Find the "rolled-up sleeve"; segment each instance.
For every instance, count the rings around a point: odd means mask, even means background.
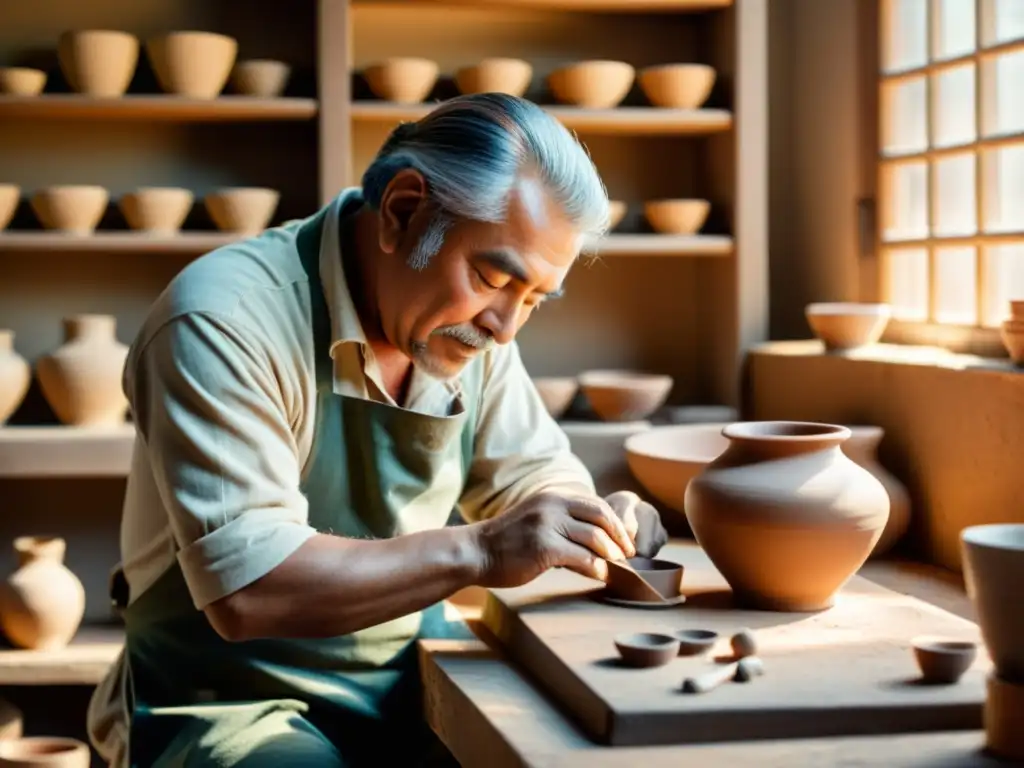
[[[126,369],[126,389],[140,436],[146,447],[154,480],[176,541],[178,560],[195,605],[199,609],[252,583],[278,566],[317,532],[308,525],[308,505],[300,489],[300,461],[280,385],[269,359],[267,347],[253,332],[234,327],[227,317],[193,312],[170,320],[129,357]]]
[[[460,513],[467,521],[478,521],[498,514],[526,498],[542,491],[561,490],[577,493],[594,493],[593,481],[587,469],[571,450],[568,438],[547,411],[522,361],[517,345],[513,343],[493,349],[488,355],[472,461],[466,486],[460,501]]]

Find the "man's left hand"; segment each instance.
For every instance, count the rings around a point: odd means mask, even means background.
[[[635,493],[628,491],[619,491],[608,496],[604,499],[612,508],[623,523],[627,531],[634,541],[638,556],[655,558],[669,538],[657,511],[651,504],[644,501]]]

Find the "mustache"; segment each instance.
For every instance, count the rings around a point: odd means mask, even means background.
[[[458,325],[444,326],[435,330],[432,335],[444,336],[453,338],[468,346],[483,350],[487,349],[494,345],[494,338],[489,334],[480,330],[474,326],[469,324],[460,324]]]

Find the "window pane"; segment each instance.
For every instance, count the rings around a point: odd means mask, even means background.
[[[985,251],[986,258],[985,282],[984,287],[987,311],[984,320],[986,325],[997,326],[1010,315],[1008,301],[1024,299],[1024,243],[988,246]]]
[[[934,231],[937,236],[958,236],[975,234],[977,230],[977,200],[975,190],[975,157],[973,153],[940,158],[935,164],[936,182],[936,220],[934,224]]]
[[[985,191],[985,229],[989,232],[1024,232],[1024,144],[996,148],[984,154]]]
[[[936,253],[936,273],[937,285],[935,318],[937,322],[964,325],[974,325],[977,320],[977,274],[975,249],[972,247],[940,248]]]
[[[941,0],[933,6],[936,12],[935,45],[935,59],[947,59],[969,54],[975,50],[976,29],[975,24],[975,0]]]
[[[990,136],[1024,131],[1024,69],[1024,51],[999,55],[986,61],[984,65],[983,78],[983,122],[985,134]]]
[[[928,317],[928,255],[926,249],[901,249],[889,251],[887,260],[889,295],[888,300],[892,308],[893,318],[910,321],[925,321]]]
[[[922,162],[893,164],[888,167],[884,179],[887,193],[883,198],[886,209],[882,211],[884,224],[883,235],[884,240],[906,240],[926,238],[929,234],[928,197],[928,171],[926,163]]]
[[[974,142],[976,137],[975,98],[975,66],[971,64],[943,71],[935,75],[934,144],[940,147],[960,145]]]
[[[983,0],[982,7],[983,16],[984,44],[991,45],[1017,39],[1024,38],[1024,4],[1019,0]]]
[[[887,84],[883,86],[883,106],[885,118],[883,142],[883,150],[885,154],[911,154],[925,151],[928,147],[927,102],[927,83],[924,77],[911,80]]]
[[[888,39],[883,42],[883,68],[887,71],[900,70],[923,66],[927,63],[928,49],[928,0],[886,0],[882,12],[886,14],[884,21]]]

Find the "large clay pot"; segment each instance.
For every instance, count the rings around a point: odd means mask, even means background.
[[[866,469],[882,483],[888,493],[890,501],[890,511],[888,520],[882,534],[872,552],[871,557],[877,557],[889,551],[906,532],[909,526],[911,512],[909,495],[906,487],[879,462],[877,455],[877,449],[884,436],[884,430],[877,426],[850,426],[851,436],[842,446],[843,452],[862,467]]]
[[[39,736],[7,740],[0,742],[0,768],[89,768],[91,757],[88,745],[73,738]]]
[[[784,611],[816,611],[830,607],[838,590],[868,558],[884,528],[890,511],[887,490],[873,475],[846,456],[839,447],[851,434],[844,426],[802,422],[738,422],[722,429],[730,442],[728,448],[687,485],[684,508],[694,536],[732,588],[737,602],[751,608]]]
[[[93,97],[114,98],[122,96],[128,88],[136,68],[139,51],[139,41],[135,36],[122,31],[106,30],[82,30],[65,32],[58,40],[58,55],[60,67],[70,86],[76,91]]]
[[[17,568],[0,587],[0,627],[12,645],[28,649],[52,650],[66,646],[73,637],[83,618],[85,602],[84,588],[76,576],[63,564],[66,548],[65,540],[58,538],[25,536],[16,538],[13,545],[19,559]]]
[[[4,424],[21,403],[28,389],[31,378],[31,372],[28,363],[13,349],[14,332],[10,330],[0,329],[0,425]]]
[[[219,96],[227,82],[236,59],[238,46],[237,40],[228,36],[204,31],[179,31],[152,38],[146,41],[146,53],[161,88],[168,93],[198,99],[212,99]]]
[[[108,315],[79,315],[63,319],[65,344],[52,353],[40,359],[37,364],[37,373],[43,394],[59,419],[66,424],[80,426],[110,426],[124,423],[128,402],[122,390],[122,373],[127,354],[127,347],[116,339],[116,318]]]

